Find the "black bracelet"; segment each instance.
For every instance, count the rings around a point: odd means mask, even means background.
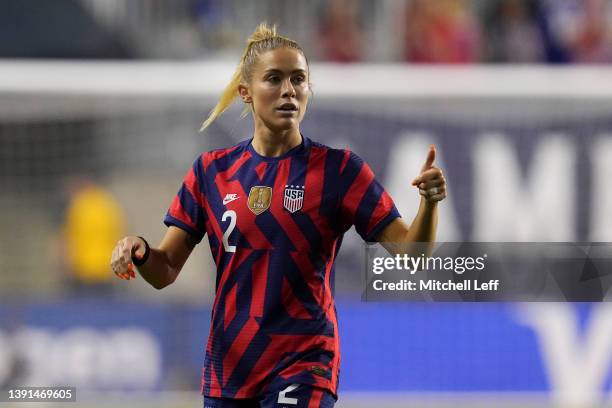
[[[142,258],[140,259],[136,258],[135,255],[132,255],[132,261],[135,266],[141,266],[145,264],[150,254],[150,247],[147,241],[143,237],[139,236],[137,237],[141,239],[144,241],[145,245],[145,252]]]

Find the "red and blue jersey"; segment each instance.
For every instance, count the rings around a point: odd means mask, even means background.
[[[330,148],[303,137],[302,143],[282,156],[272,158],[259,155],[248,140],[230,148],[203,153],[188,172],[164,219],[165,225],[180,227],[199,241],[207,234],[217,269],[216,290],[202,380],[202,392],[209,397],[252,398],[263,392],[296,383],[318,386],[336,394],[340,358],[338,328],[333,294],[334,262],[344,234],[353,224],[364,241],[375,241],[379,233],[399,215],[393,201],[376,179],[370,167],[351,151]]]

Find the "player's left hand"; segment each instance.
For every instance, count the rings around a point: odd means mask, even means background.
[[[443,200],[447,195],[446,182],[441,169],[433,165],[435,159],[436,151],[435,146],[431,144],[425,163],[422,167],[419,176],[414,179],[411,184],[418,187],[420,195],[429,203],[434,203]]]

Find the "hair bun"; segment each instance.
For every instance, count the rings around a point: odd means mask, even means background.
[[[269,26],[265,23],[261,23],[251,35],[248,40],[249,45],[253,43],[278,37],[276,30],[276,25]]]

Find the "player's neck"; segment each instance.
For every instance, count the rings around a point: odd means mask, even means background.
[[[299,129],[295,128],[279,133],[274,133],[268,129],[260,130],[261,129],[256,130],[252,143],[253,148],[259,155],[267,157],[278,157],[288,152],[288,151],[301,144],[302,138]]]

